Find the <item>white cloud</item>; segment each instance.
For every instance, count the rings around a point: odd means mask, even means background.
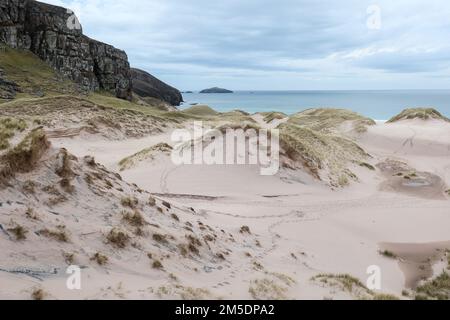
[[[47,2],[68,7],[75,11],[80,20],[87,35],[126,50],[133,65],[144,69],[182,89],[197,89],[210,85],[221,85],[235,88],[270,89],[277,85],[282,89],[321,89],[434,88],[450,87],[450,77],[447,73],[450,68],[450,47],[446,45],[450,35],[450,2],[443,0],[399,0],[395,1],[378,0],[376,4],[381,8],[381,30],[371,30],[366,27],[367,9],[374,1],[360,0],[333,1],[295,0],[264,1],[260,0],[230,0],[218,2],[203,0],[43,0]]]

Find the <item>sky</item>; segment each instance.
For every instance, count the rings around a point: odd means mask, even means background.
[[[42,0],[44,2],[67,7],[73,10],[79,19],[86,35],[126,51],[132,66],[145,70],[181,90],[198,90],[215,86],[236,90],[368,90],[391,89],[450,89],[450,2],[446,0],[383,0],[377,1],[355,0],[279,0],[275,1],[251,0]]]

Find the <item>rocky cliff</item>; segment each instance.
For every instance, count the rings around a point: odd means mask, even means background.
[[[20,91],[19,87],[15,82],[10,80],[5,77],[2,70],[0,68],[0,99],[12,99],[15,97],[16,93]]]
[[[132,68],[131,70],[133,89],[135,93],[142,97],[150,97],[158,99],[166,102],[173,106],[178,106],[183,100],[182,96],[179,90],[170,86],[156,78],[150,74],[142,70]]]
[[[130,100],[132,96],[132,85],[130,68],[126,53],[111,46],[91,39],[84,35],[73,13],[67,9],[30,0],[0,0],[0,41],[14,48],[30,50],[55,69],[80,85],[84,90],[94,90],[103,89],[114,93],[117,97]]]

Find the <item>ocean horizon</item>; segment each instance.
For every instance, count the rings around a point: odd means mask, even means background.
[[[405,108],[426,107],[433,107],[446,116],[450,118],[450,90],[301,90],[269,91],[247,90],[226,94],[201,94],[197,92],[191,93],[183,93],[184,102],[179,109],[185,109],[197,104],[205,104],[220,112],[225,112],[237,109],[251,113],[273,111],[283,112],[289,115],[311,108],[338,108],[349,109],[376,120],[387,120],[399,113]]]

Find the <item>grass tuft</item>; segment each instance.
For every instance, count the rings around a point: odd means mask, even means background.
[[[428,299],[437,300],[450,300],[450,274],[444,270],[439,276],[434,279],[427,282],[419,286],[418,286],[416,290],[418,294],[415,299],[423,299],[430,300]]]
[[[137,198],[133,197],[125,197],[121,199],[121,205],[125,207],[132,208],[130,209],[135,209],[137,206],[139,202]]]
[[[130,240],[130,236],[128,234],[121,230],[116,228],[113,228],[107,235],[107,239],[109,243],[121,249],[125,248],[128,244]]]
[[[39,231],[39,234],[51,239],[61,242],[63,242],[67,243],[69,240],[69,239],[64,227],[62,227],[58,230],[54,230],[44,229]]]
[[[139,211],[135,210],[134,212],[128,212],[124,211],[122,212],[123,220],[129,224],[136,227],[141,227],[145,225],[146,223],[145,219]]]
[[[90,259],[93,261],[97,262],[98,265],[102,266],[107,264],[109,259],[108,258],[108,257],[98,252],[94,254],[94,256]]]
[[[20,225],[17,225],[13,228],[8,229],[9,232],[13,233],[17,241],[22,241],[26,239],[26,235],[28,232],[24,227]]]
[[[46,295],[44,291],[42,290],[44,289],[36,289],[32,292],[31,296],[33,300],[42,300],[44,299]]]
[[[398,256],[394,253],[388,250],[383,250],[385,251],[380,251],[379,253],[384,256],[388,258],[396,259],[397,257]]]
[[[162,263],[158,260],[154,260],[152,264],[152,268],[160,270],[164,268],[163,267]]]

